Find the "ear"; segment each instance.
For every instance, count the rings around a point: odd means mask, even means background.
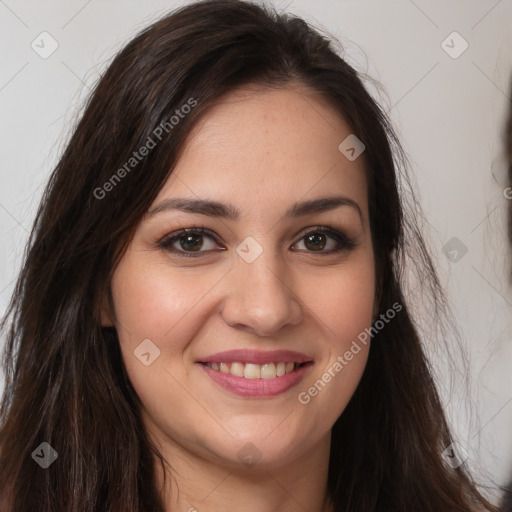
[[[115,318],[112,298],[111,296],[110,289],[102,294],[99,305],[99,311],[100,323],[101,327],[115,327]]]
[[[375,294],[374,297],[373,305],[372,322],[375,322],[378,317],[382,295],[382,277],[378,275],[376,270]]]
[[[383,289],[383,276],[378,274],[378,270],[376,267],[376,276],[375,293],[373,309],[373,321],[377,320],[380,309],[380,304],[382,299]],[[392,273],[394,271],[395,257],[395,250],[393,249],[392,251],[388,252],[386,256],[390,262],[383,266],[384,270],[389,268]]]
[[[100,315],[101,327],[113,327],[114,323],[109,314],[102,308]]]
[[[375,322],[378,316],[379,308],[379,302],[377,298],[377,296],[374,301],[373,311],[372,316],[372,322]]]

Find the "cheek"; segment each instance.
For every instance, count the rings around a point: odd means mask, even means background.
[[[366,257],[356,260],[345,268],[340,268],[340,272],[333,272],[316,282],[313,292],[309,294],[308,305],[317,317],[320,324],[324,324],[326,333],[330,348],[337,352],[345,349],[346,345],[350,346],[351,340],[356,338],[359,333],[372,324],[375,295],[375,274],[371,254]]]
[[[173,339],[172,332],[181,331],[188,326],[188,315],[200,302],[216,282],[216,276],[204,275],[199,278],[191,273],[172,271],[165,265],[148,262],[132,254],[127,254],[116,270],[112,283],[112,292],[115,308],[116,320],[124,335],[123,343],[135,346],[147,337],[159,344],[166,340],[166,350],[172,351],[175,347],[168,341]]]
[[[143,252],[130,249],[117,267],[113,277],[111,286],[120,345],[126,370],[132,384],[143,403],[149,406],[164,397],[171,402],[181,403],[189,398],[179,384],[187,379],[187,366],[184,362],[187,348],[208,316],[213,312],[208,300],[210,292],[226,272],[224,268],[214,272],[196,271],[181,272],[164,263],[149,261]],[[136,355],[147,352],[138,349],[145,340],[150,340],[158,349],[154,349],[149,343],[150,364],[146,367]],[[159,408],[155,407],[154,415],[160,414]]]
[[[345,279],[335,280],[329,284],[329,290],[324,297],[319,297],[317,307],[333,332],[334,336],[344,340],[348,335],[354,335],[356,330],[360,330],[367,326],[372,320],[372,315],[374,304],[375,289],[373,278],[367,275],[361,275],[359,276],[349,276]]]
[[[330,279],[318,282],[323,288],[317,287],[315,293],[310,295],[311,308],[317,319],[317,325],[322,327],[322,334],[327,350],[326,356],[310,381],[299,390],[298,400],[300,404],[310,410],[312,417],[321,418],[324,426],[331,426],[343,411],[354,393],[365,368],[371,339],[369,334],[372,323],[375,292],[375,276],[373,268],[373,259],[352,266],[349,272],[340,272]]]
[[[171,273],[167,267],[142,259],[135,250],[127,253],[116,269],[112,282],[112,293],[121,350],[126,371],[133,387],[154,422],[164,425],[170,425],[166,410],[161,403],[171,404],[183,411],[190,409],[190,397],[180,383],[187,381],[183,370],[183,351],[197,328],[197,322],[194,322],[194,307],[206,293],[213,283],[213,279],[195,279],[193,284],[183,273],[175,272]],[[147,366],[140,357],[144,353],[150,353]],[[147,349],[139,350],[143,341]],[[185,413],[180,420],[186,424]]]

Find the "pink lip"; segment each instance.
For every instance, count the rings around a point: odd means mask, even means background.
[[[223,388],[237,395],[244,397],[256,397],[260,398],[276,396],[286,391],[299,383],[312,364],[307,364],[298,368],[294,371],[283,376],[270,379],[248,379],[240,377],[214,370],[204,364],[200,364],[206,373],[212,380]],[[239,362],[240,359],[233,359]],[[226,360],[221,361],[226,363]]]
[[[245,349],[239,349],[221,352],[196,361],[202,363],[215,363],[220,364],[221,362],[226,363],[239,362],[243,363],[262,364],[274,362],[291,362],[302,363],[314,361],[313,359],[301,353],[287,350],[264,351]]]

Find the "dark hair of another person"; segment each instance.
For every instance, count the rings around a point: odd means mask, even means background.
[[[419,265],[441,307],[444,303],[438,281],[413,215],[406,216],[397,169],[403,153],[385,114],[366,90],[360,76],[337,52],[330,41],[297,16],[276,13],[272,8],[235,0],[216,0],[190,4],[171,13],[144,30],[118,53],[95,87],[44,192],[26,251],[24,263],[2,326],[8,335],[4,356],[6,383],[0,410],[0,495],[3,499],[2,512],[136,512],[165,510],[155,482],[155,460],[164,467],[164,460],[150,441],[141,419],[141,403],[126,374],[115,328],[101,328],[100,307],[113,307],[109,287],[114,270],[134,232],[175,166],[188,134],[202,116],[229,92],[248,84],[273,88],[305,86],[322,97],[345,119],[366,148],[363,154],[368,181],[369,210],[381,313],[398,301],[404,309],[373,337],[367,365],[354,396],[333,426],[327,488],[337,512],[442,512],[494,510],[477,489],[464,464],[453,470],[443,460],[442,451],[453,442],[427,360],[403,293],[405,253],[416,246]],[[92,194],[129,160],[133,151],[144,145],[154,130],[193,97],[198,103],[173,129],[103,200]],[[31,457],[31,452],[44,440],[58,452],[58,460],[44,471]]]
[[[505,129],[505,149],[508,167],[508,187],[512,188],[512,84],[511,82],[507,117]],[[512,512],[512,480],[505,486],[503,490],[502,502],[500,508],[500,512]],[[508,232],[509,242],[512,246],[512,201],[508,198],[509,203],[508,208]],[[509,276],[512,277],[512,272]]]
[[[509,103],[508,108],[508,112],[505,129],[505,151],[507,162],[507,171],[508,187],[512,187],[512,83],[510,89]],[[509,242],[512,246],[512,202],[509,198],[508,217],[508,232]]]

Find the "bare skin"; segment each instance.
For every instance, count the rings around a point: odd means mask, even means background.
[[[162,495],[169,510],[208,512],[239,509],[248,512],[330,511],[327,480],[331,428],[353,395],[366,364],[369,343],[338,371],[335,362],[348,351],[359,333],[371,325],[375,307],[375,278],[363,157],[350,161],[337,148],[352,131],[347,123],[317,95],[297,85],[279,89],[246,88],[232,93],[205,115],[188,140],[183,155],[149,211],[167,199],[180,198],[209,200],[232,205],[240,212],[237,220],[169,209],[146,215],[115,272],[112,283],[115,319],[104,317],[104,323],[117,325],[126,370],[144,406],[143,417],[148,433],[171,467]],[[240,348],[267,351],[282,349],[303,353],[312,361],[299,383],[274,397],[242,397],[216,384],[198,361],[218,352]],[[329,210],[293,217],[284,214],[298,202],[339,195],[350,200]],[[158,242],[181,228],[203,228],[208,232],[192,236],[195,257],[179,256],[191,247],[176,241],[164,248]],[[148,367],[134,356],[134,350],[148,338],[161,352]],[[352,241],[351,246],[317,230],[328,225]],[[260,246],[262,253],[249,264],[236,250],[240,245],[252,252]],[[327,383],[314,393],[309,391],[322,377]],[[258,245],[244,245],[251,236]],[[157,464],[160,485],[163,477]],[[313,244],[307,239],[316,233]]]

